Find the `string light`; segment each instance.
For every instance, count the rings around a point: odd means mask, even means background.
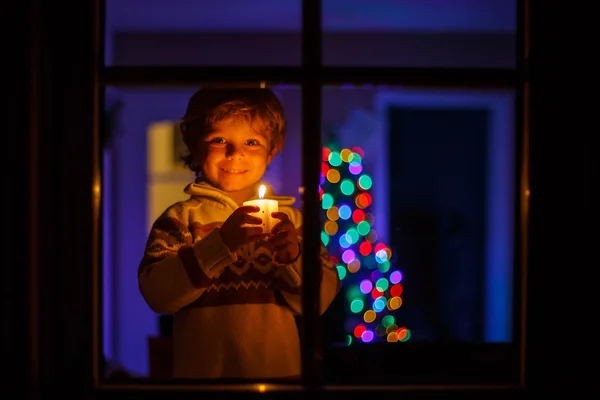
[[[403,301],[402,272],[393,264],[393,252],[386,244],[378,241],[374,217],[369,211],[373,201],[370,191],[374,183],[372,179],[364,170],[363,161],[365,154],[359,146],[338,150],[331,146],[327,146],[322,149],[321,183],[319,189],[323,218],[323,228],[321,239],[335,263],[339,278],[345,282],[347,311],[346,344],[350,345],[355,342],[387,342],[391,343],[404,342],[410,339],[411,333],[407,327],[398,325],[397,310],[401,308]]]

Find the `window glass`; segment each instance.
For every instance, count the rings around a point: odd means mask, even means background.
[[[198,88],[111,88],[106,91],[106,129],[103,136],[103,230],[102,351],[106,361],[104,377],[109,380],[148,379],[156,381],[177,379],[177,359],[194,358],[194,345],[182,352],[177,343],[185,342],[186,335],[205,336],[205,341],[187,338],[194,343],[216,343],[214,335],[229,338],[229,347],[217,344],[211,347],[217,352],[210,360],[199,357],[197,364],[212,365],[214,369],[197,372],[204,374],[248,374],[259,368],[266,368],[279,381],[298,384],[300,372],[300,341],[298,333],[301,289],[294,285],[292,271],[273,265],[273,249],[264,241],[253,241],[244,254],[237,251],[235,260],[231,260],[206,280],[203,293],[187,300],[173,292],[185,293],[192,279],[181,248],[191,240],[195,246],[219,228],[224,243],[223,222],[234,198],[207,193],[208,189],[187,186],[195,182],[195,175],[181,159],[190,152],[184,141],[180,121],[186,112],[188,101]],[[267,168],[260,181],[267,187],[265,198],[276,203],[278,210],[286,213],[293,224],[293,230],[301,231],[301,187],[302,171],[300,89],[290,85],[273,87],[272,91],[284,107],[287,124],[284,147],[268,164],[266,145],[260,133],[242,131],[257,136],[239,143],[225,131],[211,140],[211,147],[242,146],[244,150],[235,148],[231,156],[226,155],[211,164],[220,167],[215,173],[219,180],[232,178],[238,184],[241,174],[252,180],[262,175],[261,168]],[[159,288],[144,296],[139,275],[150,276],[157,273],[164,279],[151,281]],[[211,249],[198,250],[193,271],[205,270]],[[156,262],[163,251],[182,262],[173,263],[170,270],[160,269]],[[191,196],[200,196],[198,203],[211,208],[213,214],[196,213]],[[186,304],[174,305],[167,299],[171,294]],[[238,364],[235,368],[224,364],[229,358]],[[168,208],[174,212],[167,221],[163,218]],[[156,221],[160,218],[166,228],[158,229]],[[267,218],[272,227],[279,219]],[[188,279],[174,271],[186,271]],[[159,304],[151,309],[151,298]],[[268,365],[262,358],[277,361]],[[145,251],[152,237],[152,249]],[[259,153],[265,145],[264,158]]]
[[[439,383],[444,381],[470,383],[476,376],[480,383],[505,383],[511,379],[511,355],[513,351],[513,242],[516,230],[513,225],[515,180],[514,97],[511,91],[478,91],[413,89],[383,86],[352,86],[323,88],[322,176],[320,185],[322,234],[321,238],[335,264],[342,282],[342,291],[325,315],[324,326],[327,380],[336,383],[352,383],[375,380],[381,383]]]
[[[496,68],[516,68],[516,0],[490,0],[486,1],[470,0],[446,1],[432,0],[322,0],[323,64],[329,66],[411,67]]]
[[[176,0],[134,0],[128,1],[106,0],[105,50],[106,66],[191,66],[291,66],[300,65],[301,41],[301,0],[260,0],[250,1],[236,0],[210,1]]]

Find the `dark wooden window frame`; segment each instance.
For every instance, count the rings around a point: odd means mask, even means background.
[[[516,259],[515,288],[515,331],[520,350],[515,365],[519,370],[514,385],[500,388],[469,386],[371,386],[368,390],[403,391],[407,394],[439,393],[449,391],[478,396],[489,390],[502,390],[509,396],[525,387],[525,325],[529,203],[528,39],[527,28],[529,0],[518,0],[517,66],[515,70],[416,68],[378,68],[326,67],[321,65],[321,1],[303,0],[303,29],[302,66],[281,68],[159,67],[104,67],[103,62],[104,1],[97,0],[75,5],[70,10],[78,18],[68,18],[49,5],[30,2],[32,47],[29,56],[30,74],[29,143],[28,155],[32,165],[29,169],[29,232],[28,317],[27,324],[30,385],[33,391],[62,393],[64,387],[79,393],[111,396],[125,393],[158,397],[165,389],[173,390],[168,396],[223,390],[245,395],[257,393],[257,385],[105,385],[100,378],[100,216],[101,194],[100,133],[103,122],[103,91],[106,86],[148,85],[183,86],[219,81],[246,83],[296,83],[302,86],[303,131],[321,132],[321,87],[326,84],[355,83],[383,83],[418,87],[495,88],[514,89],[516,94],[517,177],[516,224],[519,228],[515,240]],[[318,373],[320,360],[316,356],[318,326],[317,303],[317,274],[313,269],[306,267],[303,303],[306,314],[303,336],[303,385],[296,387],[272,387],[268,390],[295,393],[318,391],[341,393],[359,389],[350,387],[323,387]],[[316,238],[305,243],[305,264],[318,263],[319,211],[317,187],[320,166],[311,155],[320,153],[320,136],[305,134],[302,139],[305,228],[306,236]]]

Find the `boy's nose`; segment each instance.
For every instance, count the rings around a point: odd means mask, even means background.
[[[230,143],[227,147],[227,152],[226,154],[227,158],[232,159],[240,159],[244,157],[243,151],[240,147]]]

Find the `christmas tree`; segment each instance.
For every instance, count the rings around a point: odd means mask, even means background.
[[[337,268],[338,274],[343,284],[346,299],[345,308],[347,312],[345,321],[346,341],[348,345],[357,342],[406,342],[410,337],[410,330],[397,321],[397,310],[401,307],[403,299],[402,272],[393,265],[392,251],[387,245],[378,240],[375,222],[370,210],[373,201],[370,191],[373,184],[371,177],[363,170],[364,151],[359,147],[339,149],[335,144],[328,144],[322,150],[322,164],[320,188],[323,228],[321,239]]]

